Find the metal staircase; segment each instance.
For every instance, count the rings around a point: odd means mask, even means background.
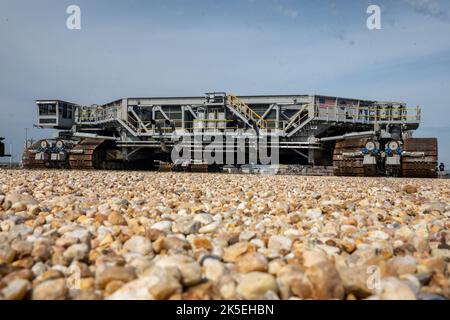
[[[306,104],[302,106],[302,107],[290,120],[288,124],[285,128],[284,130],[287,136],[287,137],[291,137],[309,123],[313,118],[309,117],[309,111],[308,113],[307,109],[305,114],[304,110],[308,108]]]
[[[236,96],[229,94],[227,97],[227,104],[231,111],[232,111],[236,114],[250,126],[254,124],[261,129],[267,129],[267,121],[265,120],[240,99]]]

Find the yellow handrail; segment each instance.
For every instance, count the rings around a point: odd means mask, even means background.
[[[228,95],[228,99],[229,103],[239,111],[245,115],[248,119],[254,120],[259,127],[263,129],[267,128],[267,121],[265,120],[258,114],[240,99],[236,96],[232,95]]]

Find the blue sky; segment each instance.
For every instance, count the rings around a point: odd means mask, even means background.
[[[450,127],[448,103],[450,99],[450,0],[380,0],[366,1],[322,0],[313,1],[273,0],[209,1],[205,0],[151,1],[42,1],[0,0],[0,134],[13,143],[13,153],[19,156],[27,127],[30,136],[41,137],[50,133],[32,127],[36,120],[35,98],[58,98],[81,103],[102,103],[128,96],[199,95],[212,90],[232,92],[238,94],[322,94],[371,99],[404,101],[413,106],[422,105],[423,122],[415,136],[438,136],[440,143],[440,158],[450,166]],[[81,6],[82,30],[67,30],[65,23],[67,18],[66,9],[71,3]],[[381,6],[382,30],[366,29],[367,8],[370,3]]]

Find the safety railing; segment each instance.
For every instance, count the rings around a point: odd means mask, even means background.
[[[420,107],[413,108],[409,108],[402,106],[395,107],[395,108],[382,105],[365,106],[349,105],[332,105],[314,104],[314,118],[318,120],[344,122],[367,123],[416,123],[420,122]]]
[[[306,112],[299,114],[294,121],[290,122],[290,128],[294,129],[299,126],[305,121],[309,118],[309,114],[306,110]]]
[[[232,95],[228,95],[228,100],[229,104],[242,114],[243,114],[246,119],[251,120],[256,123],[257,126],[263,129],[267,128],[267,121],[264,119],[246,104],[240,99],[236,96]]]
[[[126,127],[129,131],[135,135],[150,135],[163,133],[168,134],[172,133],[174,129],[183,129],[188,132],[201,131],[211,132],[216,131],[235,130],[240,128],[232,123],[236,120],[218,119],[195,119],[191,121],[176,119],[170,120],[170,124],[166,123],[165,119],[157,119],[158,124],[156,126],[155,121],[142,120],[132,113],[128,113],[126,117],[119,116],[117,107],[109,107],[105,108],[99,107],[86,106],[78,109],[76,115],[76,123],[83,125],[95,125],[111,121],[117,121]],[[275,130],[283,130],[286,124],[285,121],[278,121],[275,119],[265,120],[252,110],[248,109],[245,115],[257,123],[262,124],[258,127],[263,128],[268,132]]]
[[[90,124],[116,120],[117,118],[117,107],[100,108],[102,107],[81,107],[77,110],[75,118],[75,122],[79,124]]]
[[[143,121],[140,123],[131,118],[132,120],[124,121],[128,126],[138,134],[143,135],[158,135],[162,132],[164,135],[173,133],[175,126],[175,130],[183,130],[188,133],[197,132],[224,132],[227,130],[232,130],[243,129],[239,127],[232,125],[233,120],[202,120],[184,121],[184,127],[182,120],[170,120],[174,125],[166,125],[164,121],[160,121],[158,127],[152,125],[152,121]],[[267,133],[277,129],[277,121],[279,129],[283,129],[284,122],[274,120],[272,121],[267,121],[268,126],[266,129]],[[146,130],[143,130],[142,124],[146,126]],[[221,125],[220,123],[224,124],[226,125]],[[214,122],[215,126],[212,125]]]
[[[138,121],[131,116],[129,114],[127,118],[125,121],[126,124],[132,129],[136,132],[140,131],[140,125]]]

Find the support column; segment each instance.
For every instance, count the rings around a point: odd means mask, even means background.
[[[152,107],[152,118],[155,122],[156,120],[156,113],[155,108],[157,107],[153,106]],[[152,124],[152,129],[154,133],[155,131],[155,124]]]
[[[315,163],[316,150],[314,149],[308,149],[308,161],[310,165],[314,165]]]
[[[275,108],[276,112],[276,118],[275,129],[278,130],[279,130],[280,114],[280,107],[277,103],[274,108]]]
[[[181,127],[184,131],[185,127],[185,106],[181,106],[181,123],[182,121]]]
[[[121,120],[123,120],[127,121],[128,119],[128,100],[127,98],[123,98],[121,104],[121,105],[118,116]]]

